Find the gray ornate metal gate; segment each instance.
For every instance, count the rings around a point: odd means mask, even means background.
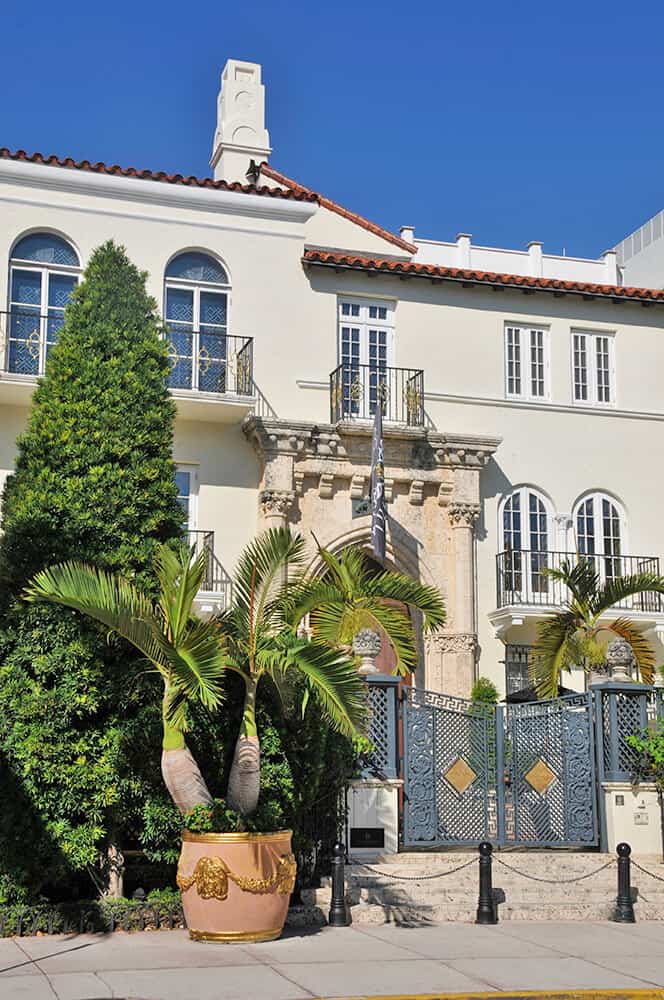
[[[582,694],[538,703],[493,707],[419,689],[408,689],[403,702],[404,777],[403,846],[473,845],[485,840],[504,845],[543,846],[594,846],[598,839],[593,728],[591,695]]]

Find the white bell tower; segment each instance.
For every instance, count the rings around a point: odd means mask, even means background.
[[[217,127],[214,138],[211,162],[216,180],[247,183],[246,173],[252,159],[258,163],[268,159],[271,152],[269,134],[265,126],[265,89],[261,82],[261,68],[259,64],[229,59],[224,68],[221,78],[221,89],[218,96]]]

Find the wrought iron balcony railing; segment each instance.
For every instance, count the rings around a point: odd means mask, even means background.
[[[200,392],[249,396],[254,395],[253,376],[253,338],[233,336],[212,327],[193,329],[190,325],[168,322],[167,327],[168,351],[171,363],[171,373],[169,377],[169,388],[195,390]]]
[[[375,366],[366,364],[347,363],[341,365],[330,374],[331,423],[352,419],[371,419],[375,414],[377,405],[381,402],[384,420],[414,426],[424,426],[424,374],[422,370]]]
[[[54,308],[44,315],[40,313],[39,307],[14,307],[8,312],[0,312],[0,362],[2,370],[19,376],[36,377],[43,374],[48,353],[56,341],[58,332],[62,326],[64,319],[64,309]]]
[[[187,530],[187,539],[189,546],[194,548],[195,555],[199,555],[204,550],[207,554],[207,564],[205,577],[203,583],[203,591],[222,595],[224,608],[230,606],[232,591],[232,580],[215,554],[214,549],[214,532],[201,530]]]
[[[168,352],[171,363],[171,372],[168,380],[170,388],[194,390],[211,393],[250,396],[254,395],[253,374],[253,339],[229,335],[212,327],[204,327],[194,330],[190,325],[169,323],[167,327]],[[36,377],[44,373],[46,360],[64,322],[64,309],[53,309],[43,316],[37,308],[14,307],[8,312],[0,312],[0,369],[19,376]]]
[[[577,559],[576,553],[527,550],[505,550],[496,556],[497,576],[497,607],[520,606],[532,606],[561,607],[569,600],[569,591],[561,581],[551,578],[545,570],[560,569],[564,560],[574,564]],[[601,582],[645,572],[659,573],[659,558],[647,556],[603,555],[593,554],[580,557],[592,561]],[[662,609],[661,594],[647,592],[631,596],[620,602],[617,607],[631,611],[658,612]]]

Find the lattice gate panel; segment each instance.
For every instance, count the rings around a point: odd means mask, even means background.
[[[493,708],[432,692],[410,689],[406,694],[404,706],[405,767],[404,842],[407,846],[425,845],[474,844],[497,835],[495,731],[495,712]]]
[[[502,825],[500,841],[527,846],[579,846],[595,844],[597,840],[593,730],[590,696],[585,694],[546,702],[510,706],[506,709],[504,752],[507,778],[504,799],[504,821]]]
[[[586,694],[549,701],[496,708],[412,687],[404,694],[403,713],[404,760],[404,797],[403,834],[404,846],[471,845],[486,839],[498,844],[532,846],[591,846],[598,842],[592,701]]]

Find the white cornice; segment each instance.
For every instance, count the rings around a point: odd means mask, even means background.
[[[317,203],[270,196],[249,194],[136,178],[130,178],[108,174],[100,174],[78,169],[5,160],[0,160],[0,181],[41,190],[48,189],[67,193],[84,194],[146,204],[163,205],[231,215],[282,221],[305,223],[318,209]]]

